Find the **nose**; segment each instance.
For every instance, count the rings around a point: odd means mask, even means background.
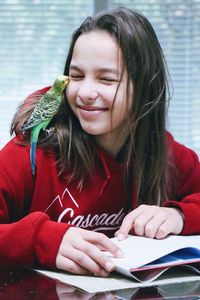
[[[96,87],[95,82],[91,81],[93,80],[84,79],[81,83],[79,87],[77,95],[81,100],[82,101],[86,103],[88,102],[92,102],[96,100],[98,96],[97,88]]]

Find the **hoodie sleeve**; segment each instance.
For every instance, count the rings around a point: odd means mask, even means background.
[[[30,214],[16,222],[9,224],[1,224],[0,227],[0,266],[18,265],[29,266],[41,266],[49,268],[56,268],[55,263],[57,252],[63,236],[67,229],[67,225],[63,223],[59,223],[51,221],[48,216],[41,212],[35,212]]]
[[[169,207],[175,207],[179,208],[182,212],[184,216],[184,227],[181,234],[187,235],[192,234],[200,234],[200,164],[199,159],[196,153],[190,149],[176,142],[170,134],[169,137],[169,147],[171,148],[175,167],[174,174],[170,174],[175,182],[176,186],[176,195],[175,199],[170,199],[163,205]]]
[[[0,246],[0,266],[16,265],[31,266],[41,266],[51,268],[55,268],[55,259],[63,236],[69,226],[68,224],[58,223],[51,220],[47,214],[38,211],[28,214],[32,194],[34,187],[34,182],[31,173],[29,158],[29,152],[27,148],[19,145],[15,147],[15,143],[12,140],[0,153]],[[22,159],[18,158],[21,154]],[[13,159],[13,157],[17,157],[17,159]]]

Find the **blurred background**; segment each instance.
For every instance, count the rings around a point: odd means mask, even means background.
[[[9,133],[10,123],[17,107],[26,96],[35,90],[52,84],[56,76],[63,72],[64,65],[72,32],[88,16],[98,11],[121,6],[132,8],[139,10],[147,17],[154,27],[164,52],[173,84],[173,93],[168,114],[168,128],[177,140],[195,150],[200,157],[200,0],[91,0],[1,0],[0,5],[0,147],[1,149],[10,138]]]

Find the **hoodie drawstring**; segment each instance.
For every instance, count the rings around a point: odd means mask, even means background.
[[[111,179],[111,175],[107,164],[105,159],[103,155],[101,153],[100,158],[100,159],[102,163],[106,176],[106,177],[103,183],[99,193],[99,198],[101,197],[104,190],[107,185],[109,180]]]

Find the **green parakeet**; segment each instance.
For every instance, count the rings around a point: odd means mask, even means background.
[[[48,125],[53,117],[57,112],[64,97],[64,91],[69,81],[69,76],[60,75],[55,81],[51,88],[40,98],[27,122],[20,128],[22,132],[26,130],[31,128],[30,141],[30,158],[31,164],[32,174],[35,175],[36,165],[36,147],[39,135],[41,129],[45,130]]]

